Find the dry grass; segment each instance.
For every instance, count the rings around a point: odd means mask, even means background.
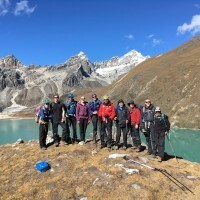
[[[108,158],[109,154],[114,153],[126,153],[122,150],[109,152],[105,149],[98,151],[97,155],[93,156],[91,152],[94,146],[88,142],[85,146],[73,145],[58,147],[58,148],[51,146],[45,151],[40,150],[36,141],[30,143],[20,144],[15,146],[9,145],[0,146],[0,198],[3,199],[44,199],[79,199],[86,196],[89,199],[131,199],[184,199],[199,199],[200,195],[200,165],[191,163],[183,160],[179,160],[179,166],[174,159],[159,163],[148,156],[148,165],[168,170],[168,172],[190,188],[196,194],[186,193],[181,190],[174,184],[158,172],[155,172],[127,162],[121,158],[113,159]],[[48,171],[40,174],[35,168],[35,163],[41,160],[46,160],[51,166],[53,171]],[[116,162],[122,164],[128,168],[134,168],[140,170],[139,174],[128,175],[123,168],[115,166]],[[133,159],[139,160],[137,156],[144,156],[145,152],[137,154],[131,148],[126,151]],[[138,189],[134,189],[131,184],[137,184],[142,188]],[[190,175],[197,177],[195,180],[190,180],[186,177]]]

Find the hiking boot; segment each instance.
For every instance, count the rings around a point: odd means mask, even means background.
[[[94,144],[96,144],[97,143],[96,139],[91,142]]]
[[[141,146],[138,146],[136,150],[136,152],[141,152]]]
[[[164,159],[160,157],[159,156],[157,161],[160,162],[164,161],[162,160]]]
[[[72,142],[72,144],[78,144],[79,142],[78,143],[77,139],[73,139]]]
[[[69,144],[65,141],[61,141],[61,145],[67,145]]]
[[[135,145],[134,145],[130,148],[132,149],[136,149],[139,148]]]
[[[124,145],[122,149],[125,150],[128,148],[125,146]]]
[[[59,143],[57,142],[53,144],[55,145],[53,146],[58,147],[59,145]]]
[[[118,145],[114,145],[116,146],[113,146],[113,150],[119,150],[119,146]]]
[[[152,154],[152,158],[156,158],[156,155]]]
[[[85,143],[84,141],[81,141],[77,144],[82,145],[86,144]]]
[[[105,144],[101,144],[100,149],[101,149],[105,148]]]
[[[108,151],[111,152],[112,151],[111,147],[108,147]]]
[[[146,152],[145,155],[151,155],[153,153],[149,152]]]

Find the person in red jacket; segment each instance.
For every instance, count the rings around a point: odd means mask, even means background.
[[[141,116],[139,108],[136,107],[136,105],[132,99],[128,104],[128,105],[130,108],[129,112],[130,114],[130,130],[131,136],[133,140],[133,145],[136,149],[136,152],[140,152],[141,150],[141,141],[139,132],[139,128],[140,118]]]
[[[112,134],[112,129],[113,121],[115,117],[116,114],[114,105],[110,101],[108,96],[104,96],[103,98],[103,102],[100,106],[98,115],[100,119],[100,126],[101,131],[100,135],[101,141],[101,148],[104,148],[106,146],[104,138],[104,136],[107,136],[107,147],[109,148],[109,152],[111,150]],[[106,128],[107,130],[107,135],[106,132]]]

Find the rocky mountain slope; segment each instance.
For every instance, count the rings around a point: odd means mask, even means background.
[[[124,76],[102,91],[102,93],[107,93],[115,102],[120,98],[127,100],[134,99],[138,103],[144,105],[144,99],[149,98],[153,101],[155,106],[160,106],[164,112],[169,116],[173,126],[176,126],[184,128],[196,128],[200,129],[199,116],[200,118],[200,105],[199,107],[200,91],[200,37],[196,37],[179,47],[167,53],[148,59],[133,69]]]
[[[87,56],[82,52],[76,55],[71,57],[65,62],[61,64],[53,66],[39,66],[31,65],[27,67],[25,66],[12,55],[0,59],[0,111],[10,106],[17,105],[17,104],[24,108],[23,106],[28,106],[28,107],[36,105],[42,102],[46,98],[51,99],[54,93],[58,93],[61,95],[65,94],[70,91],[74,91],[78,88],[96,88],[108,85],[122,73],[115,73],[115,77],[111,78],[102,76],[101,73],[97,73],[98,70],[103,64],[98,63],[94,64],[90,62]],[[131,64],[136,65],[136,63],[142,62],[145,58],[141,59],[142,55],[134,51],[134,53],[130,53],[130,55],[125,55],[121,62],[124,63],[123,69],[125,65],[130,66]],[[107,66],[104,63],[104,70],[112,66],[112,67],[117,65],[121,63],[111,60],[106,62],[111,64]],[[131,68],[129,67],[123,72],[126,72]],[[120,68],[123,66],[119,65],[118,68]],[[138,54],[141,56],[137,58]]]
[[[15,145],[11,144],[0,146],[0,181],[1,185],[0,190],[1,199],[19,199],[23,200],[40,199],[60,200],[64,199],[73,200],[88,200],[92,199],[99,200],[149,199],[156,200],[167,199],[171,200],[178,199],[197,200],[200,196],[200,178],[199,174],[200,168],[199,164],[179,159],[179,164],[177,164],[175,158],[169,156],[167,161],[159,163],[150,156],[146,156],[145,151],[138,154],[134,150],[130,148],[125,151],[121,150],[117,150],[110,152],[106,149],[99,150],[98,148],[95,155],[91,149],[96,148],[90,142],[83,146],[75,145],[71,145],[58,147],[50,146],[45,152],[39,149],[38,141],[31,141],[26,143]],[[186,190],[184,191],[176,185],[161,173],[156,171],[127,162],[122,157],[114,158],[116,155],[112,154],[126,154],[131,158],[143,164],[167,170],[167,172],[191,190],[194,194]],[[42,173],[36,171],[35,164],[41,160],[50,163],[51,169]]]

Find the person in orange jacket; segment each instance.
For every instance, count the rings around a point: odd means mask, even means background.
[[[111,148],[112,136],[112,129],[113,121],[116,115],[115,108],[113,104],[109,99],[108,95],[103,97],[103,102],[100,106],[99,110],[98,115],[100,119],[100,128],[101,148],[104,148],[106,145],[104,138],[104,136],[107,136],[107,146],[110,152]],[[107,135],[106,132],[106,128],[107,130]]]

